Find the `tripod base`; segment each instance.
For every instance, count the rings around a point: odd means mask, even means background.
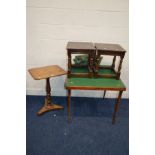
[[[38,111],[37,115],[41,115],[45,113],[46,112],[54,110],[59,110],[63,109],[63,107],[59,105],[54,104],[50,104],[46,105],[46,104]]]

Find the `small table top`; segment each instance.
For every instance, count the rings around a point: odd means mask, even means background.
[[[35,80],[46,79],[50,77],[53,77],[62,75],[66,74],[66,71],[62,69],[62,68],[57,65],[53,65],[49,66],[41,67],[37,68],[33,68],[28,70],[31,75]]]
[[[121,81],[123,80],[119,80],[111,78],[75,78],[71,77],[73,78],[67,78],[65,84],[66,89],[70,89],[85,90],[116,90],[114,91],[120,90],[125,91],[126,89],[126,88],[123,82]]]
[[[75,50],[73,49],[78,50],[95,50],[95,48],[93,44],[94,43],[88,42],[68,42],[67,46],[67,50]]]
[[[124,49],[118,44],[102,43],[95,43],[95,48],[96,46],[97,50],[106,51],[116,51],[119,52],[117,51],[122,52],[126,52],[125,49]]]

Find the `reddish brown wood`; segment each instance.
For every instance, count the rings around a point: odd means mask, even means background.
[[[114,124],[116,119],[116,114],[118,111],[121,99],[121,98],[123,91],[119,91],[119,94],[115,104],[114,112],[113,115],[112,124]]]
[[[71,110],[70,112],[71,106],[71,91],[72,90],[68,89],[68,122],[72,121],[71,120]]]
[[[120,55],[118,54],[122,55],[123,54],[124,56],[125,51],[126,53],[125,49],[124,49],[118,44],[104,43],[95,43],[95,48],[96,46],[97,50],[104,54],[106,54],[110,55],[108,54],[113,55]]]
[[[68,121],[72,120],[71,119],[70,105],[71,103],[71,90],[99,90],[103,91],[104,89],[103,100],[104,98],[107,90],[112,91],[119,91],[118,100],[117,98],[114,111],[112,123],[116,122],[115,121],[116,113],[118,110],[121,99],[121,97],[124,90],[125,92],[126,88],[124,88],[126,87],[122,88],[117,87],[119,88],[109,87],[105,88],[107,87],[102,88],[90,86],[67,86],[69,87],[65,86],[66,90],[67,88],[68,94]]]
[[[88,42],[68,42],[67,46],[68,60],[68,77],[88,77],[92,78],[93,76],[93,65],[94,61],[93,57],[95,52],[95,48],[93,44],[94,43]],[[89,60],[87,65],[88,69],[89,72],[87,73],[71,73],[71,68],[73,65],[71,59],[72,61],[72,55],[75,54],[87,54],[88,56],[88,58]],[[75,63],[74,66],[76,66]],[[78,68],[78,65],[77,66]]]
[[[44,104],[38,112],[37,114],[40,115],[44,114],[46,112],[53,110],[59,110],[63,109],[63,107],[59,105],[53,104],[51,98],[51,93],[50,80],[48,77],[46,80],[46,94],[45,103]]]
[[[122,97],[123,90],[120,90],[119,93],[118,97],[115,104],[114,111],[112,119],[112,124],[114,124],[116,119],[116,113],[118,112],[119,106],[121,99],[121,95]],[[73,88],[71,88],[69,89],[68,90],[68,120],[70,123],[71,119],[71,90]],[[104,93],[103,98],[105,97],[106,91],[106,89],[104,89]],[[84,89],[80,89],[79,87],[75,89],[80,90],[87,90],[83,88]],[[88,90],[95,90],[93,89],[89,89],[91,88],[87,89]],[[97,90],[101,90],[99,89],[94,89]],[[107,89],[107,90],[111,90],[112,89]]]
[[[102,88],[100,88],[93,86],[95,87],[91,86],[70,86],[65,88],[68,89],[73,90],[71,89],[76,90],[103,90],[101,91],[105,90],[116,91],[125,91],[126,90],[125,86],[124,88],[114,88],[110,87],[112,88],[107,87],[106,89],[106,87]]]
[[[103,99],[104,99],[106,94],[106,90],[104,90]]]
[[[72,76],[70,76],[71,72],[71,65],[72,67],[71,59],[71,55],[68,51],[67,55],[68,53],[68,67],[67,76],[68,78]]]
[[[51,98],[51,90],[50,81],[50,77],[53,77],[63,75],[67,73],[62,69],[62,68],[57,65],[53,65],[51,66],[47,66],[36,68],[29,69],[29,71],[32,76],[35,80],[46,79],[46,93],[45,102],[44,104],[38,112],[37,114],[40,115],[44,114],[46,112],[53,110],[58,110],[63,109],[63,107],[52,103]]]
[[[71,73],[70,76],[73,77],[88,77],[88,74],[86,73],[81,73],[83,74],[79,73]],[[90,79],[91,77],[91,75],[93,74],[89,74]]]
[[[73,50],[77,51],[81,50],[85,50],[89,52],[90,50],[94,50],[94,47],[92,43],[90,42],[68,42],[67,47],[66,46],[67,50],[71,50],[75,51]]]
[[[35,68],[32,68],[28,70],[32,77],[36,80],[46,79],[50,77],[53,77],[62,75],[66,74],[66,71],[62,69],[62,68],[57,65],[50,65],[52,66],[47,66]]]
[[[102,74],[98,74],[99,69],[109,68],[113,70],[115,70],[115,63],[117,55],[119,58],[120,56],[120,61],[118,69],[119,70],[114,72],[116,72],[114,78],[119,79],[120,77],[121,72],[121,68],[124,56],[126,52],[119,44],[115,44],[99,43],[95,43],[96,51],[97,55],[97,59],[98,58],[103,55],[115,56],[114,57],[112,63],[112,65],[108,67],[109,66],[102,66],[102,67],[98,65],[94,68],[96,68],[95,75],[95,77],[105,77],[105,78],[109,77],[113,77],[113,75],[109,76],[111,75]]]
[[[46,80],[46,95],[45,102],[43,106],[42,108],[41,106],[41,108],[38,112],[37,114],[40,115],[44,114],[46,112],[53,110],[59,110],[63,109],[63,107],[59,105],[53,104],[52,102],[51,95],[51,91],[50,80],[48,77]]]
[[[114,56],[112,64],[112,67],[115,71],[115,68],[116,56]]]
[[[113,69],[113,67],[112,66],[104,65],[99,65],[99,69]]]
[[[47,105],[50,104],[51,104],[51,90],[49,78],[47,78],[46,81],[46,93]]]
[[[117,79],[121,78],[120,77],[122,65],[123,60],[124,56],[121,56],[118,68],[117,75]]]
[[[93,56],[91,53],[89,64],[90,63],[88,67],[89,69],[90,74],[89,75],[90,78],[93,78],[93,65],[94,61]]]

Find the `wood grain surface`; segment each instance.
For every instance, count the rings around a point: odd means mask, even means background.
[[[33,68],[28,70],[31,75],[35,80],[46,79],[50,77],[60,76],[61,75],[65,75],[66,73],[66,71],[62,69],[62,68],[57,65],[52,65],[50,66],[41,67],[37,68]]]

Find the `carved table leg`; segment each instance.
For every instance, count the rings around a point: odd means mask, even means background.
[[[71,108],[71,91],[72,90],[68,89],[68,122],[72,121],[71,120],[71,110],[70,112]]]
[[[115,123],[116,115],[117,111],[118,113],[119,106],[121,99],[121,98],[123,91],[119,91],[119,94],[117,99],[115,105],[113,116],[112,123],[113,125]]]
[[[44,114],[46,112],[53,110],[58,110],[63,109],[63,107],[58,105],[56,105],[52,103],[51,102],[51,92],[50,81],[48,77],[46,80],[46,96],[44,106],[39,110],[37,114],[40,115]]]

